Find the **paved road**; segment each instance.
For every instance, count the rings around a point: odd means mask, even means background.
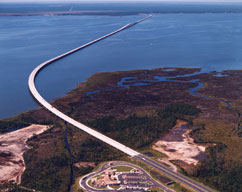
[[[212,192],[212,190],[211,190],[199,183],[182,175],[171,170],[165,166],[146,156],[141,154],[140,154],[136,156],[135,157],[135,158],[153,167],[171,177],[177,180],[181,183],[183,183],[190,187],[199,192]]]
[[[146,20],[147,19],[151,17],[151,14],[143,19],[137,21],[133,23],[130,23],[110,33],[92,41],[83,45],[51,59],[44,62],[35,68],[31,73],[28,81],[29,89],[34,98],[43,106],[48,110],[65,121],[84,131],[102,141],[112,146],[129,155],[133,157],[134,156],[139,154],[139,153],[124,145],[100,133],[80,123],[61,112],[57,109],[55,108],[42,97],[37,90],[35,86],[35,79],[37,74],[45,67],[54,62],[75,52],[81,49],[85,48],[106,38],[119,32],[135,25]]]
[[[172,190],[161,184],[157,181],[153,179],[152,178],[145,170],[137,166],[126,162],[118,161],[113,161],[111,166],[109,163],[106,163],[101,166],[98,171],[84,176],[79,180],[79,185],[83,188],[90,191],[97,192],[104,192],[111,191],[111,190],[106,189],[97,189],[93,188],[88,185],[88,180],[92,177],[99,174],[105,170],[116,166],[129,166],[133,168],[141,170],[144,173],[139,177],[143,176],[147,177],[145,181],[149,181],[153,183],[153,186],[151,187],[156,187],[161,189],[165,191],[166,192],[174,192],[174,190]],[[112,190],[112,191],[128,192],[133,191],[135,190],[133,189],[123,189],[121,190]]]
[[[152,162],[152,160],[142,155],[138,152],[112,139],[95,130],[84,125],[71,118],[55,108],[42,97],[37,90],[35,86],[35,79],[38,73],[44,68],[50,64],[71,54],[82,49],[87,47],[104,39],[135,25],[148,19],[153,16],[151,14],[143,19],[137,21],[133,23],[130,23],[110,33],[92,41],[76,48],[60,55],[53,58],[42,63],[34,69],[31,73],[29,77],[28,83],[29,89],[34,98],[43,106],[48,110],[65,121],[69,123],[91,135],[107,144],[108,144],[125,153],[132,157],[135,157],[140,160],[151,166],[160,170],[183,183],[187,184],[192,188],[199,192],[209,192],[212,191],[191,180],[179,174],[173,172],[167,168],[164,167],[157,163]]]

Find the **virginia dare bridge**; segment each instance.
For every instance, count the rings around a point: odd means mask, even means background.
[[[183,183],[196,191],[203,192],[213,192],[211,190],[201,184],[194,181],[180,174],[174,172],[168,168],[147,157],[132,149],[93,129],[77,121],[66,115],[54,107],[41,96],[37,90],[35,84],[35,79],[37,75],[42,69],[46,67],[50,64],[76,52],[98,42],[117,33],[129,28],[152,17],[152,15],[148,15],[148,16],[142,19],[132,23],[129,23],[118,29],[112,32],[94,40],[85,44],[53,58],[42,63],[35,68],[31,73],[29,77],[28,82],[29,89],[34,98],[44,107],[51,112],[60,118],[85,132],[111,146],[119,150],[132,157],[134,157],[148,165],[153,167],[159,170],[169,176],[182,183]],[[167,188],[166,190],[167,192],[172,191]]]

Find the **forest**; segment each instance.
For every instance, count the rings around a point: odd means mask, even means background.
[[[96,119],[93,121],[87,122],[87,125],[94,128],[123,143],[124,143],[130,147],[137,149],[148,146],[156,139],[159,138],[162,133],[175,126],[177,119],[182,119],[187,121],[192,122],[191,119],[198,115],[201,111],[193,106],[186,104],[170,104],[163,108],[164,109],[157,110],[157,112],[151,116],[137,116],[135,113],[126,118],[119,120],[112,116],[105,117]]]

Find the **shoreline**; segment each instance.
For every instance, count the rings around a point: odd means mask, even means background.
[[[158,68],[151,70],[146,70],[124,71],[105,73],[96,73],[88,78],[85,82],[81,83],[66,95],[55,99],[51,104],[64,113],[69,115],[79,121],[92,127],[96,130],[108,135],[124,143],[128,142],[124,138],[129,137],[129,145],[140,147],[140,142],[145,143],[152,141],[147,139],[144,133],[144,129],[137,132],[132,132],[132,127],[127,129],[114,131],[112,126],[112,122],[118,125],[122,122],[128,122],[134,118],[140,121],[148,122],[150,120],[157,122],[158,110],[162,110],[169,104],[178,104],[180,103],[189,104],[202,110],[198,117],[193,118],[200,118],[202,122],[209,120],[213,122],[217,119],[223,117],[223,121],[230,126],[236,118],[233,113],[241,95],[240,86],[236,90],[232,85],[238,86],[235,84],[231,84],[231,82],[241,83],[241,79],[242,71],[232,72],[226,72],[227,76],[217,77],[216,73],[196,74],[193,77],[188,75],[200,70],[191,68]],[[46,151],[46,146],[41,144],[45,141],[50,153],[54,153],[57,145],[62,152],[67,151],[62,142],[63,138],[64,130],[59,124],[52,132],[47,132],[36,139],[31,140],[31,144],[38,146],[35,150],[40,150],[41,158],[38,162],[43,161],[48,158],[42,156]],[[230,93],[234,96],[229,100],[232,104],[231,110],[227,109],[224,105],[216,101],[194,96],[189,94],[188,90],[196,85],[188,82],[197,77],[207,84],[199,93],[209,95],[214,93],[221,92],[221,97],[226,98],[226,93]],[[71,137],[70,143],[73,154],[77,154],[87,148],[93,152],[92,143],[96,145],[94,140],[83,140],[84,143],[79,145],[81,137],[86,137],[84,133],[76,129],[71,128],[69,133]],[[27,120],[29,116],[38,123],[50,121],[60,123],[58,119],[48,112],[43,107],[38,109],[21,114],[16,118],[11,118],[12,122],[18,119]],[[198,133],[208,130],[202,129],[195,129],[194,133],[191,137],[204,143],[209,142],[220,142],[214,137],[208,140]],[[156,81],[155,76],[165,76],[174,77],[178,76],[178,80],[183,81],[182,83],[178,82]],[[103,127],[95,126],[95,119],[98,124],[105,122],[105,118],[111,123],[104,127],[110,127],[110,129],[101,129]],[[122,82],[121,88],[118,83],[123,79],[131,76],[132,78]],[[80,162],[84,160],[89,160],[90,156],[84,159],[79,159],[75,156],[75,160]],[[135,133],[140,139],[132,140],[131,136]],[[30,168],[25,171],[29,174],[35,174]],[[29,151],[27,155],[36,157],[34,153]],[[135,83],[147,83],[151,84],[141,86]],[[119,137],[119,131],[123,132],[125,137]],[[85,153],[80,153],[80,157],[85,157]],[[56,157],[61,157],[62,154],[56,153]],[[92,157],[91,161],[95,162],[98,160]],[[68,178],[65,174],[65,180],[69,179],[69,170],[68,172]],[[171,162],[182,165],[181,162]],[[99,92],[92,91],[103,89]],[[156,130],[155,126],[150,128]],[[141,140],[143,137],[148,140]],[[131,115],[136,113],[136,117]],[[85,145],[85,141],[90,144]],[[106,149],[103,145],[101,149]],[[101,152],[101,155],[107,153]],[[188,77],[184,77],[187,73]],[[33,163],[32,167],[37,163]],[[141,125],[136,125],[140,128]],[[125,88],[123,86],[130,86]],[[92,94],[85,94],[90,92]],[[151,133],[150,138],[153,137]],[[25,176],[24,180],[26,184]]]
[[[158,70],[163,70],[170,73],[175,73],[175,70],[194,70],[200,70],[199,74],[196,74],[196,71],[195,71],[194,74],[192,72],[190,77],[191,77],[199,75],[212,75],[217,77],[222,78],[226,77],[228,73],[238,73],[242,72],[242,69],[234,70],[225,70],[221,72],[214,71],[208,72],[202,72],[202,68],[182,67],[161,67],[163,68],[145,69],[129,70],[109,72],[96,72],[89,76],[85,81],[77,83],[76,87],[75,87],[70,90],[64,95],[58,96],[50,101],[51,104],[57,100],[67,97],[72,91],[83,87],[88,81],[88,80],[100,75],[107,74],[132,73],[143,72],[147,71]],[[37,107],[33,109],[29,109],[26,111],[20,112],[14,115],[9,116],[1,118],[0,117],[0,121],[7,121],[12,118],[17,117],[22,114],[27,113],[30,111],[38,110],[42,106],[37,105]],[[219,98],[207,96],[204,96],[204,98],[210,99],[218,101],[223,101]],[[167,79],[171,78],[172,82],[172,79],[176,79],[180,80],[180,77],[176,77],[176,75],[173,77],[166,77]],[[94,91],[90,91],[90,95],[88,91],[86,93],[91,96],[91,92],[96,93],[94,89]],[[188,84],[191,80],[188,75],[187,80]],[[192,87],[192,92],[198,91],[194,89],[197,87],[193,88]],[[184,77],[185,79],[186,77],[186,73]],[[170,80],[164,80],[168,82]],[[184,79],[184,83],[186,83],[185,81]],[[189,92],[191,92],[190,89]]]

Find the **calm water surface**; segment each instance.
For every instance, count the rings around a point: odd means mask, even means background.
[[[156,14],[150,19],[70,56],[58,61],[41,72],[37,79],[37,87],[42,95],[49,100],[59,96],[63,96],[80,82],[84,81],[91,75],[96,72],[139,69],[162,67],[200,67],[206,72],[215,70],[218,71],[229,69],[242,69],[242,13],[204,13],[200,14],[194,13],[179,14],[175,13],[165,14]],[[19,17],[15,16],[0,16],[0,114],[0,118],[8,117],[15,114],[37,107],[28,91],[27,82],[28,76],[33,69],[42,62],[112,31],[128,23],[139,19],[143,16],[137,15],[131,15],[127,16],[23,16]]]

